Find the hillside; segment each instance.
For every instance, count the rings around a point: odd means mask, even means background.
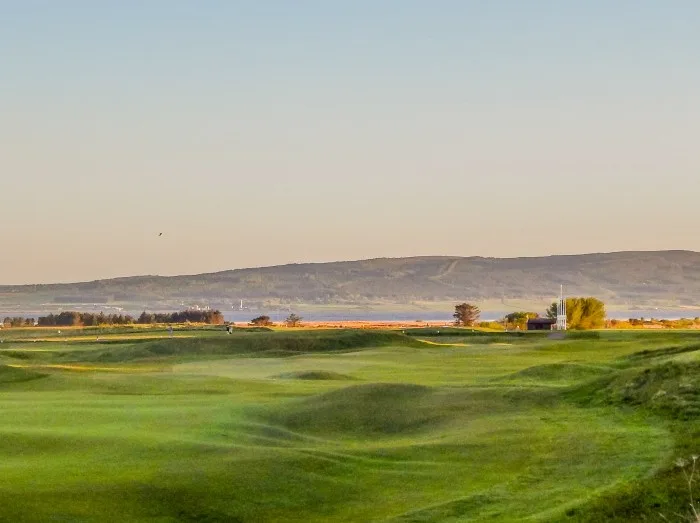
[[[654,252],[628,252],[504,259],[475,257],[419,257],[289,265],[231,270],[207,274],[168,277],[140,276],[67,284],[0,286],[0,309],[8,310],[57,304],[112,304],[129,307],[174,307],[196,303],[204,303],[229,309],[241,299],[252,305],[295,303],[334,305],[399,304],[461,300],[516,300],[545,301],[556,295],[562,283],[569,295],[593,295],[612,303],[634,306],[687,306],[700,304],[700,253],[685,251],[658,251]]]

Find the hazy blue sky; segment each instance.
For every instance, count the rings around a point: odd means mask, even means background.
[[[696,0],[351,0],[150,1],[0,0],[0,216],[2,220],[0,283],[86,280],[120,275],[194,273],[260,265],[406,255],[520,256],[634,249],[700,248],[700,3]]]

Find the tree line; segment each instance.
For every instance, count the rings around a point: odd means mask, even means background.
[[[188,322],[220,325],[224,323],[223,314],[217,310],[186,310],[172,313],[151,313],[144,311],[137,319],[130,315],[81,312],[73,311],[66,311],[56,314],[38,317],[37,325],[42,326],[90,326],[171,323],[183,323]],[[30,318],[31,324],[35,323]]]
[[[131,315],[95,313],[85,313],[74,311],[65,311],[58,314],[50,314],[46,316],[40,316],[37,320],[37,325],[42,326],[87,326],[110,325],[125,325],[135,323],[135,319]]]
[[[35,322],[33,318],[15,317],[5,317],[3,320],[2,325],[8,327],[20,327],[33,326]]]
[[[275,324],[268,315],[262,315],[252,319],[249,324],[255,326],[271,326]],[[297,327],[301,326],[301,322],[303,318],[294,313],[292,313],[284,320],[284,324],[288,327]]]
[[[173,313],[150,313],[143,311],[135,323],[142,324],[165,323],[183,323],[187,322],[219,325],[224,324],[224,315],[218,310],[187,310]]]

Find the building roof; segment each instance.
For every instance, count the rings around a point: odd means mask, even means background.
[[[556,323],[556,319],[542,318],[531,318],[526,322],[529,324],[547,324],[552,325]]]

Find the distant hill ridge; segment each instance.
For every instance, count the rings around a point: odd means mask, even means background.
[[[297,302],[321,304],[361,304],[370,302],[404,304],[416,301],[510,299],[541,300],[556,294],[561,283],[569,295],[593,295],[610,302],[643,305],[696,305],[700,303],[700,252],[674,250],[670,251],[638,251],[537,257],[503,258],[437,256],[373,259],[354,261],[291,264],[256,268],[238,269],[206,274],[175,276],[135,276],[67,284],[44,284],[0,287],[0,306],[48,303],[110,302],[142,305],[199,300],[227,304],[233,300]]]

